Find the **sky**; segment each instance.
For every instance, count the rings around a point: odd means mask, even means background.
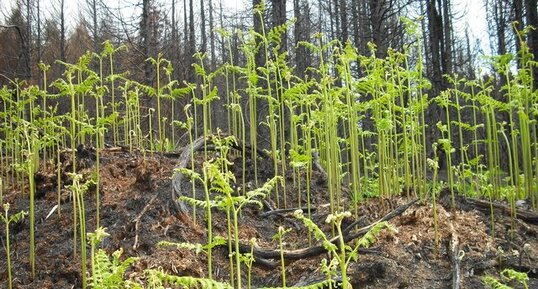
[[[456,24],[456,30],[463,34],[467,25],[469,29],[471,41],[476,40],[480,40],[482,48],[486,54],[490,53],[487,19],[485,7],[483,1],[477,0],[454,0],[454,12],[458,13],[462,17],[462,21]]]
[[[469,30],[471,43],[474,44],[478,39],[482,51],[486,54],[490,53],[487,29],[486,14],[483,1],[479,0],[453,0],[453,12],[462,19],[455,24],[455,31],[461,37],[463,37],[467,26]],[[231,11],[243,9],[247,3],[252,2],[246,0],[213,0],[216,6],[221,1],[224,9]],[[79,14],[77,10],[79,6],[84,5],[85,0],[65,0],[67,12],[66,14],[75,17]],[[4,24],[4,14],[11,10],[11,7],[16,4],[16,0],[0,0],[0,24]],[[58,5],[59,0],[41,0],[41,5],[46,14],[50,13],[55,10],[54,6]],[[121,3],[136,3],[141,1],[135,0],[101,0],[111,7],[119,7]],[[288,10],[291,10],[292,1],[288,0]],[[182,1],[177,1],[180,10],[182,7]],[[125,9],[122,13],[126,14]]]

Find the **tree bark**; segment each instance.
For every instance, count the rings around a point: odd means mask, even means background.
[[[524,22],[525,22],[523,18],[523,1],[521,0],[513,0],[513,15],[514,13],[513,21],[516,21],[515,28],[517,31],[521,31],[523,28]],[[521,50],[521,44],[519,41],[515,41],[516,52]]]
[[[200,7],[201,23],[200,28],[201,26],[201,47],[200,52],[205,53],[207,50],[207,44],[206,25],[206,18],[205,11],[206,7],[204,5],[204,0],[200,0]]]
[[[40,0],[36,0],[36,10],[37,16],[36,14],[37,20],[36,42],[37,52],[37,60],[36,58],[37,63],[40,63],[42,59],[42,55],[41,34],[41,17],[40,4]],[[38,77],[40,84],[42,79],[42,74],[38,72]],[[48,89],[44,87],[43,89]]]
[[[93,24],[92,30],[93,46],[94,52],[98,53],[99,49],[98,30],[98,23],[97,25],[98,20],[96,0],[92,0],[91,5],[92,20]]]
[[[442,82],[441,53],[441,49],[440,44],[443,37],[442,26],[442,21],[441,17],[438,12],[434,0],[426,0],[427,10],[428,23],[429,37],[429,41],[431,57],[431,76],[433,95],[435,96],[439,94],[441,90]]]
[[[210,71],[214,71],[216,67],[215,42],[214,23],[214,17],[213,12],[214,14],[213,7],[213,1],[209,0],[209,30],[210,37],[209,35],[210,43]]]
[[[150,53],[151,39],[150,35],[151,31],[150,24],[150,0],[143,0],[141,27],[140,28],[140,35],[143,42],[141,51],[142,50],[144,61],[144,80],[145,84],[150,85],[152,81],[152,68],[151,63],[145,60],[150,57]]]
[[[193,1],[195,0],[189,0],[189,39],[187,44],[189,48],[187,54],[187,64],[188,78],[187,78],[189,82],[194,82],[195,78],[194,72],[191,66],[193,63],[193,55],[195,54],[196,50],[195,28],[194,21],[194,12]]]
[[[32,1],[28,0],[26,2],[26,28],[25,30],[27,46],[24,52],[24,56],[26,64],[25,69],[25,75],[29,80],[32,76],[32,68],[31,70],[32,64],[32,17],[31,2]]]
[[[282,25],[286,23],[286,0],[272,0],[272,9],[273,23],[273,27],[277,27]],[[287,50],[287,36],[284,32],[281,36],[281,41],[280,52],[283,52]]]
[[[309,19],[309,9],[307,0],[303,2],[300,0],[293,0],[294,10],[294,16],[297,21],[294,28],[294,37],[296,50],[295,55],[296,75],[300,78],[304,78],[306,69],[309,65],[310,62],[308,58],[308,51],[305,46],[298,44],[302,41],[307,41],[310,34]]]
[[[256,64],[257,67],[261,67],[265,65],[265,57],[263,48],[261,47],[260,46],[260,40],[258,39],[257,38],[256,43],[257,47],[260,47],[258,51],[257,49],[255,60]],[[255,32],[261,35],[263,33],[262,20],[262,16],[255,12],[253,15],[253,27]],[[259,7],[261,4],[261,0],[253,0],[252,3],[253,8]]]
[[[65,13],[65,5],[64,0],[60,0],[60,58],[62,61],[66,61],[66,49],[65,45],[66,41],[65,16],[64,11]]]
[[[453,71],[453,66],[452,64],[454,60],[453,49],[452,25],[451,14],[451,5],[450,0],[439,0],[442,4],[443,14],[442,19],[443,17],[443,37],[444,35],[443,44],[444,46],[442,60],[443,74],[450,75]]]
[[[340,2],[341,14],[340,12],[341,21],[340,19],[341,27],[341,35],[340,39],[343,45],[349,38],[348,23],[347,5],[346,0],[341,0]]]

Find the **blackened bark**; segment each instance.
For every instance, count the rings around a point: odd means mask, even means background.
[[[195,78],[194,71],[192,67],[190,66],[192,65],[194,61],[193,57],[196,51],[195,27],[194,22],[194,12],[193,1],[195,0],[189,0],[189,37],[187,45],[188,46],[187,59],[187,78],[189,82],[194,82]]]
[[[206,20],[205,11],[206,7],[204,5],[204,0],[200,0],[200,5],[201,25],[201,50],[199,50],[203,53],[205,53],[207,50],[207,44],[206,25]]]
[[[41,34],[41,17],[40,4],[40,0],[37,0],[36,2],[37,26],[36,37],[37,37],[36,41],[37,53],[37,60],[36,58],[37,63],[40,63],[42,59]],[[42,77],[42,73],[38,73],[38,77],[41,82]]]
[[[333,0],[333,9],[335,19],[335,23],[334,27],[335,31],[334,30],[334,35],[333,39],[341,39],[341,30],[340,13],[339,0]]]
[[[92,0],[91,5],[92,20],[93,24],[92,30],[93,46],[94,52],[98,53],[99,49],[98,30],[98,24],[97,26],[98,19],[97,10],[97,6],[96,4],[97,0]]]
[[[340,8],[341,12],[340,14],[341,20],[340,19],[341,26],[341,37],[340,39],[343,45],[349,38],[348,23],[347,3],[345,2],[348,0],[341,0],[340,3]]]
[[[211,57],[210,63],[210,67],[211,71],[215,70],[216,66],[216,61],[215,56],[216,58],[215,51],[215,41],[214,27],[213,4],[212,0],[209,0],[209,27],[210,33],[209,31],[210,37],[209,35],[210,43],[210,59]]]
[[[309,19],[309,10],[308,1],[295,0],[293,1],[294,9],[294,16],[297,21],[294,28],[294,35],[295,45],[296,49],[295,54],[296,73],[299,78],[304,78],[306,69],[309,65],[310,59],[309,61],[308,51],[305,46],[298,44],[302,41],[307,41],[310,34]]]
[[[64,15],[65,9],[64,0],[60,0],[60,58],[62,61],[66,61],[66,44],[65,14]]]
[[[434,0],[426,0],[427,9],[428,24],[429,36],[429,41],[431,57],[431,77],[433,94],[434,96],[438,95],[441,90],[442,82],[442,71],[440,58],[441,56],[441,50],[440,46],[442,37],[443,39],[442,21],[441,17],[438,12],[435,4]]]
[[[520,32],[523,28],[524,23],[523,14],[523,1],[521,0],[513,0],[513,15],[514,13],[513,20],[513,21],[517,22],[515,24],[515,29]],[[519,41],[515,41],[515,43],[516,51],[520,51],[521,47],[521,43]]]
[[[261,48],[261,40],[257,38],[256,41],[256,46],[260,49],[257,49],[255,58],[256,66],[259,67],[265,66],[265,59],[264,50],[262,46]],[[253,27],[255,32],[261,35],[263,32],[262,24],[263,25],[262,19],[262,15],[261,15],[256,12],[254,12],[253,17],[253,23],[254,27]],[[261,5],[261,0],[253,0],[252,5],[254,9],[255,9]]]
[[[150,52],[151,40],[150,33],[151,35],[150,28],[150,0],[143,0],[142,15],[140,31],[140,34],[143,42],[141,51],[142,51],[144,59],[144,80],[145,84],[150,85],[152,80],[152,68],[151,63],[145,60],[150,57]]]
[[[27,0],[26,5],[26,29],[25,33],[26,35],[26,42],[27,44],[26,48],[24,52],[25,64],[25,75],[29,80],[32,76],[31,66],[32,60],[32,52],[31,54],[32,48],[32,20],[31,1]]]
[[[442,15],[443,21],[443,28],[444,32],[443,34],[444,38],[442,43],[444,47],[442,51],[442,62],[443,74],[450,75],[453,71],[453,66],[452,64],[454,60],[453,49],[452,25],[451,16],[451,5],[450,0],[439,1],[442,2],[443,16]]]
[[[281,26],[282,25],[286,23],[286,0],[272,0],[272,5],[273,27]],[[284,32],[281,36],[281,43],[280,52],[283,52],[287,50],[287,36]]]

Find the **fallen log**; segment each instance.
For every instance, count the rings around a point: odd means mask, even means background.
[[[492,205],[495,213],[502,213],[507,215],[511,215],[511,210],[510,206],[502,204],[496,203],[491,204],[489,201],[471,198],[466,198],[466,203],[476,209],[488,214],[491,213],[491,207]],[[533,212],[525,210],[515,209],[515,217],[524,221],[527,223],[538,225],[538,213]]]
[[[467,211],[475,209],[484,213],[488,215],[492,213],[492,208],[494,214],[500,214],[511,215],[512,209],[509,205],[507,205],[496,202],[491,203],[489,200],[483,200],[474,198],[470,198],[460,195],[456,195],[455,198],[456,205],[459,209]],[[533,211],[518,209],[516,207],[514,214],[515,217],[527,223],[531,224],[538,225],[538,213]],[[450,200],[450,192],[447,190],[441,194],[440,199],[440,203],[446,208],[450,208],[452,204]]]

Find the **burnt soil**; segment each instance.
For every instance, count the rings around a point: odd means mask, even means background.
[[[462,210],[438,205],[439,227],[439,246],[435,246],[432,205],[417,202],[389,222],[396,230],[383,232],[369,252],[361,254],[356,262],[352,262],[348,271],[354,288],[452,288],[452,262],[449,248],[450,240],[456,238],[461,259],[462,288],[484,288],[480,277],[487,275],[497,276],[502,269],[511,268],[528,272],[530,288],[538,288],[538,226],[501,214],[494,215],[495,229],[492,237],[491,217],[486,213],[472,209]],[[194,222],[193,217],[179,217],[173,206],[171,179],[179,154],[163,154],[115,149],[106,149],[101,154],[100,221],[110,235],[102,241],[101,247],[109,253],[123,247],[123,256],[135,256],[140,258],[127,273],[132,278],[140,278],[145,268],[161,268],[174,275],[207,276],[207,257],[202,253],[197,255],[190,251],[156,245],[160,241],[206,243],[205,221],[200,213]],[[11,236],[12,268],[14,288],[81,288],[80,255],[73,255],[72,196],[66,187],[70,181],[65,171],[71,170],[67,156],[63,164],[61,191],[61,216],[55,211],[49,218],[45,218],[57,203],[56,174],[53,166],[42,166],[36,176],[36,231],[37,277],[31,279],[29,259],[29,217],[10,226]],[[239,228],[241,241],[246,244],[252,238],[256,238],[259,246],[266,249],[278,249],[278,243],[272,239],[279,226],[292,229],[284,238],[284,249],[297,249],[309,247],[307,229],[289,213],[262,215],[270,209],[246,206],[241,216]],[[286,274],[288,286],[311,283],[324,278],[320,263],[328,255],[324,253],[317,256],[287,261]],[[361,226],[370,224],[409,200],[404,195],[388,199],[365,199],[358,210]],[[329,212],[326,184],[321,174],[315,172],[312,181],[312,195],[314,207],[312,218],[329,235],[331,230],[324,222]],[[254,263],[252,287],[271,286],[282,286],[279,268]],[[10,213],[29,209],[28,186],[4,188],[3,200],[11,204]],[[228,250],[219,247],[214,250],[214,279],[226,281],[229,276]],[[94,171],[95,153],[91,148],[83,148],[78,155],[79,172],[88,180]],[[85,196],[87,232],[95,231],[95,187],[91,187]],[[0,256],[0,288],[7,288],[4,224],[0,224],[2,250]],[[214,234],[226,236],[226,218],[224,213],[215,209],[213,216]],[[260,180],[271,178],[272,164],[267,160],[259,159]],[[296,204],[299,197],[290,177],[287,181],[287,201]],[[232,171],[239,173],[241,161],[233,158]],[[197,153],[197,169],[203,161],[201,153]],[[183,186],[187,192],[191,184],[186,180]],[[516,283],[509,283],[516,288],[524,288]],[[253,187],[253,178],[246,181]],[[355,220],[346,220],[346,226]],[[137,216],[140,221],[136,227]]]

